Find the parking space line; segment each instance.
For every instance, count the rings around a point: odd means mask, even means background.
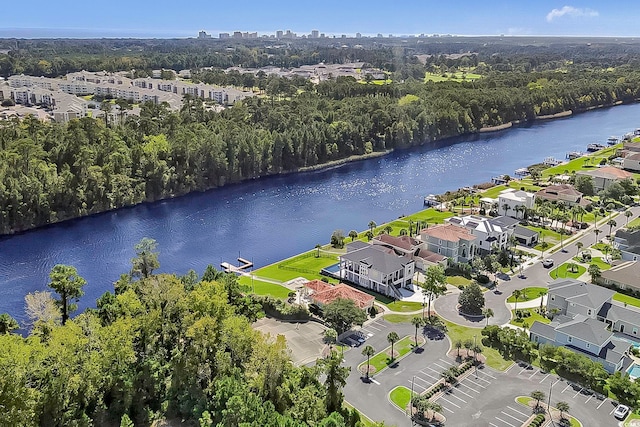
[[[529,416],[529,415],[519,411],[519,410],[516,409],[512,407],[508,406],[507,407],[507,408],[526,417],[528,420]]]
[[[474,389],[463,383],[460,383],[460,385],[465,387],[478,394],[480,394],[480,391],[478,391]]]
[[[428,388],[418,384],[416,384],[410,380],[407,381],[410,383],[412,383],[412,387],[417,388],[421,388],[423,391],[427,389]]]
[[[490,422],[489,425],[492,427],[500,427]]]
[[[501,413],[521,423],[524,421],[510,414],[503,411],[501,411]]]
[[[515,367],[519,365],[516,363],[512,363],[512,365],[505,371],[504,372],[504,373],[508,373]]]
[[[551,374],[547,374],[540,382],[541,383],[545,381]]]
[[[479,370],[478,373],[480,373],[489,377],[490,378],[494,379],[494,380],[497,378],[488,373],[482,370]]]
[[[587,403],[593,398],[595,394],[591,394],[588,399],[587,399],[585,403]]]
[[[478,376],[477,378],[476,376],[476,379],[486,382],[487,384],[491,384],[491,381],[485,379]]]
[[[450,413],[454,413],[454,411],[450,409],[443,405],[441,405],[443,409],[449,411]]]
[[[524,368],[517,374],[520,375],[529,368],[528,367],[528,366]]]
[[[456,388],[456,391],[465,395],[472,399],[475,397],[471,395],[470,395],[458,388]]]
[[[467,402],[463,399],[459,397],[454,394],[454,390],[451,390],[450,392],[446,394],[449,397],[453,397],[457,399],[466,404]]]
[[[471,383],[476,385],[484,389],[486,389],[486,386],[484,386],[470,379],[470,377],[468,377],[464,380],[470,382],[471,382]]]
[[[603,401],[598,405],[596,409],[600,409],[600,407],[607,401],[606,397],[604,400],[603,398]]]
[[[573,397],[575,399],[578,395],[579,394],[580,394],[583,389],[584,388],[580,388]]]
[[[615,412],[616,407],[615,407],[610,411],[609,415],[613,414],[614,410]]]
[[[514,425],[498,417],[496,417],[496,419],[512,427],[516,427],[516,425]]]
[[[419,380],[430,386],[433,383],[430,381],[428,381],[418,376],[415,376],[415,379],[418,380]]]
[[[454,406],[459,409],[462,407],[460,406],[455,403],[454,403],[447,399],[443,396],[441,396],[440,399],[443,400],[448,403]]]
[[[567,385],[564,390],[560,393],[564,393],[567,389],[571,387],[571,384],[567,384]]]
[[[535,372],[529,377],[530,381],[538,372],[536,369]]]
[[[442,366],[435,362],[433,362],[433,365],[437,366],[442,369],[444,370],[448,369],[448,366]]]
[[[440,359],[438,360],[449,366],[453,365],[454,364],[450,362],[442,359]]]
[[[378,328],[373,325],[375,324],[370,324],[366,326],[366,328],[370,328],[373,329],[378,332],[384,329],[382,328]]]

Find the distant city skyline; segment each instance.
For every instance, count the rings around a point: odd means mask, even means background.
[[[300,35],[307,35],[316,30],[329,36],[378,35],[452,34],[457,35],[519,35],[640,37],[636,20],[640,13],[640,3],[617,0],[599,2],[594,0],[578,1],[561,1],[515,2],[506,0],[441,2],[413,0],[402,4],[371,0],[365,4],[332,0],[311,3],[299,1],[283,0],[277,3],[248,0],[241,2],[215,2],[196,0],[184,5],[167,7],[146,1],[111,0],[107,7],[87,7],[68,0],[60,0],[55,7],[43,0],[33,0],[27,4],[11,1],[3,6],[4,23],[0,18],[0,37],[34,38],[39,37],[136,37],[177,38],[196,37],[202,29],[217,39],[219,33],[247,32],[262,35],[289,30]]]

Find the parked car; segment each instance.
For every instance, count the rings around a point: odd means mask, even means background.
[[[554,264],[554,260],[552,259],[544,259],[542,263],[543,267],[548,268],[552,267]]]
[[[628,406],[620,404],[621,405],[618,405],[613,414],[615,418],[619,419],[620,420],[624,420],[627,416],[629,412],[630,408]]]

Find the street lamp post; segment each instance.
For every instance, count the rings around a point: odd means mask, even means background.
[[[475,376],[476,380],[478,378],[477,371],[477,355],[476,350],[477,346],[476,345],[476,341],[477,335],[474,335],[474,357],[475,361],[474,365],[475,369]]]
[[[414,390],[414,386],[415,376],[412,377],[411,390],[410,398],[409,411],[409,415],[410,419],[412,419],[413,405]],[[410,425],[413,425],[413,421],[412,424]]]
[[[552,387],[561,379],[558,379],[550,384],[550,388],[549,392],[548,401],[547,411],[548,411],[550,417],[551,417],[550,406],[551,399]]]
[[[422,305],[423,309],[422,314],[422,318],[425,319],[425,314],[426,298],[426,294],[423,294],[423,303]]]

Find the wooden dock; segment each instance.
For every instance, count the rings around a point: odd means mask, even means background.
[[[238,257],[237,260],[239,263],[238,267],[226,262],[222,262],[220,265],[226,273],[235,273],[239,274],[243,273],[247,269],[253,267],[253,262],[240,257]]]

